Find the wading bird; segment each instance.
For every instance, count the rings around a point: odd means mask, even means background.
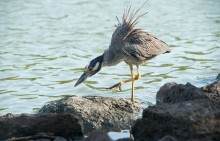
[[[127,80],[118,83],[109,88],[111,89],[116,88],[121,89],[121,85],[130,82],[132,83],[131,101],[134,102],[134,81],[140,79],[141,75],[139,68],[140,65],[160,54],[168,53],[170,50],[165,42],[159,39],[152,34],[142,29],[135,28],[135,26],[138,22],[139,18],[148,13],[139,14],[140,10],[142,9],[145,3],[136,11],[131,13],[131,6],[125,9],[122,19],[121,23],[116,16],[118,23],[114,32],[112,36],[111,42],[108,49],[104,51],[104,53],[100,56],[99,56],[92,60],[90,62],[85,68],[84,72],[78,80],[75,85],[76,86],[85,81],[88,77],[92,76],[101,70],[102,67],[114,66],[124,61],[129,65],[131,73],[131,78]],[[137,75],[135,76],[133,69],[133,65],[137,65]]]

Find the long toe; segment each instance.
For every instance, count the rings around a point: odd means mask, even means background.
[[[108,88],[110,89],[114,89],[119,88],[120,92],[121,90],[121,83],[118,83],[110,87]]]

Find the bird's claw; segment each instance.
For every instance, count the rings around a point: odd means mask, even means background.
[[[118,83],[110,87],[108,88],[110,89],[119,88],[120,91],[122,91],[121,87],[121,83]]]
[[[138,103],[140,102],[135,99],[131,99],[132,104],[140,104]]]

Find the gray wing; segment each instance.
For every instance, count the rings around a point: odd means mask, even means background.
[[[126,38],[124,41],[125,45],[123,49],[126,54],[130,56],[134,57],[140,60],[144,60],[152,58],[160,54],[170,52],[170,50],[165,42],[159,39],[152,34],[148,32],[146,32],[140,29],[134,29]]]

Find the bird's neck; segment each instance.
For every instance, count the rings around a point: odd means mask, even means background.
[[[108,48],[108,50],[105,50],[104,54],[103,52],[103,61],[102,65],[103,67],[108,66],[114,66],[123,61],[124,60],[120,57],[122,56],[119,56],[115,53],[111,52]]]

